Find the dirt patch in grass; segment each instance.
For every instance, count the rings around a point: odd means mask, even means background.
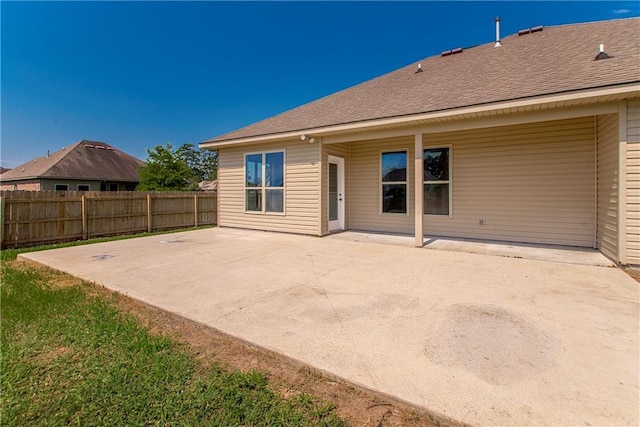
[[[100,286],[85,284],[89,293],[102,295],[108,298],[124,313],[128,313],[134,316],[154,334],[168,335],[181,342],[188,344],[204,368],[215,362],[233,370],[240,370],[244,372],[255,369],[266,373],[273,390],[287,397],[302,392],[308,393],[320,399],[334,404],[336,414],[346,420],[349,425],[360,426],[424,426],[428,427],[441,426],[461,426],[465,425],[378,393],[359,387],[267,350],[257,347],[199,323],[184,318],[114,292]],[[49,270],[47,274],[54,286],[66,287],[82,283],[81,280],[60,272],[53,272],[45,267],[35,267],[42,272]],[[37,264],[29,263],[29,268],[34,268]]]
[[[40,364],[45,365],[49,364],[52,361],[58,358],[66,355],[70,353],[71,349],[69,347],[61,346],[52,350],[38,355],[36,359]]]

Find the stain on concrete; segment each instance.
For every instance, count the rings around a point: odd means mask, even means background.
[[[546,333],[525,317],[514,312],[492,305],[455,304],[449,307],[443,314],[439,323],[435,328],[424,349],[426,357],[434,364],[449,367],[453,366],[466,370],[487,383],[498,385],[507,385],[523,381],[540,374],[553,366],[558,353],[562,348],[561,342],[556,338]]]
[[[416,312],[420,311],[421,305],[418,298],[397,294],[382,294],[370,295],[354,292],[329,293],[321,287],[301,285],[291,288],[284,297],[289,301],[288,305],[291,309],[290,313],[296,313],[295,307],[303,308],[299,313],[299,317],[310,321],[328,324],[346,322],[364,318],[391,319],[399,317],[415,316]]]

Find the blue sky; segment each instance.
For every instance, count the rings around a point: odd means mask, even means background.
[[[502,36],[536,25],[553,25],[640,16],[639,1],[512,2],[292,2],[44,2],[2,1],[0,5],[1,23],[1,112],[0,155],[2,166],[10,168],[83,139],[101,140],[144,160],[147,148],[162,144],[195,144],[452,48],[473,46],[493,41],[495,33],[493,18],[500,15]]]

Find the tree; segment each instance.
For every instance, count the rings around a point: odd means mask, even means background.
[[[197,150],[193,144],[184,144],[176,151],[176,155],[183,160],[184,160],[188,167],[194,172],[196,181],[198,182],[215,180],[217,176],[217,153],[210,150]]]
[[[198,190],[198,182],[205,180],[212,180],[216,178],[217,166],[217,153],[207,150],[197,150],[193,144],[184,144],[175,151],[170,143],[164,146],[158,145],[152,149],[147,149],[148,157],[145,165],[140,171],[140,183],[136,189],[143,191],[173,191]]]

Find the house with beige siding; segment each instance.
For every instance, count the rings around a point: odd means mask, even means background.
[[[620,264],[640,264],[640,43],[640,19],[635,18],[546,27],[533,27],[470,49],[451,49],[376,78],[229,133],[201,142],[200,147],[218,150],[218,225],[323,236],[343,229],[415,235],[415,244],[422,247],[424,239],[436,236],[595,248]]]

